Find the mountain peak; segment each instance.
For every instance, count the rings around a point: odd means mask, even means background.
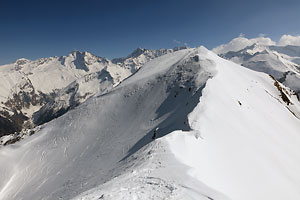
[[[135,49],[127,58],[133,57],[137,57],[144,53],[147,49],[142,48],[138,47],[140,48]]]
[[[74,50],[68,54],[68,58],[69,56],[72,57],[76,57],[74,58],[78,57],[86,55],[85,54],[85,52],[83,51]]]

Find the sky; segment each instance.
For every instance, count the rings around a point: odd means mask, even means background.
[[[109,58],[122,57],[127,55],[138,47],[152,49],[169,48],[186,44],[191,47],[203,45],[210,49],[218,45],[228,42],[242,33],[247,37],[252,38],[262,34],[276,41],[284,34],[300,35],[300,0],[294,0],[215,0],[91,0],[72,1],[66,0],[1,0],[0,9],[0,64],[12,63],[19,58],[37,59],[43,57],[66,55],[73,50],[88,51],[96,55]]]

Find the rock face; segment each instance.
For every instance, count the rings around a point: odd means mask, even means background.
[[[55,93],[53,92],[46,94],[40,91],[36,91],[29,78],[23,76],[20,82],[14,86],[13,91],[7,98],[6,102],[2,103],[0,114],[1,122],[0,134],[1,136],[9,134],[12,134],[16,132],[20,132],[24,128],[33,128],[34,124],[32,124],[31,119],[31,112],[36,109],[40,107],[48,102],[54,97]]]
[[[9,116],[5,113],[1,113],[2,116],[0,116],[0,137],[4,136],[5,135],[12,134],[16,132],[21,131],[24,120],[24,116],[19,117],[19,119],[15,120],[13,120],[17,117],[15,115],[11,116]]]

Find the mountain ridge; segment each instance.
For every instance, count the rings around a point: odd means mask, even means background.
[[[248,69],[218,56],[204,47],[181,50],[161,56],[148,62],[134,74],[107,93],[92,96],[83,103],[60,117],[40,126],[36,133],[15,144],[0,147],[0,173],[4,175],[0,181],[0,199],[86,199],[122,200],[133,199],[204,199],[258,200],[269,199],[280,200],[284,198],[295,199],[299,196],[299,151],[300,137],[298,133],[300,122],[297,116],[300,109],[300,103],[289,89],[266,74]]]

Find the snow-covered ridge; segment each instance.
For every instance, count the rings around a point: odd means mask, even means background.
[[[90,97],[100,92],[104,93],[110,90],[139,69],[147,62],[157,57],[182,49],[178,47],[173,49],[164,49],[156,50],[138,49],[125,58],[114,59],[113,62],[106,58],[99,57],[87,52],[74,51],[66,56],[43,58],[33,61],[23,58],[19,59],[14,63],[0,67],[0,78],[3,80],[0,84],[0,90],[1,94],[0,99],[1,104],[0,109],[0,123],[2,127],[0,130],[0,136],[13,133],[18,133],[24,128],[30,128],[58,117],[86,100]]]
[[[172,49],[165,49],[153,50],[141,48],[138,48],[131,53],[131,54],[126,57],[122,58],[116,58],[112,60],[112,62],[121,66],[124,68],[129,69],[133,74],[147,62],[153,59],[172,52],[188,48],[186,47],[176,47]]]
[[[298,117],[300,106],[299,100],[289,89],[266,74],[250,70],[218,56],[203,47],[182,50],[163,55],[148,62],[134,74],[106,93],[92,96],[83,103],[59,118],[41,126],[35,134],[16,144],[0,148],[0,174],[4,174],[0,181],[0,199],[94,199],[114,200],[137,199],[173,199],[222,200],[226,199],[237,200],[263,200],[268,199],[277,200],[288,199],[295,200],[299,198],[300,176],[299,166],[300,124]]]
[[[203,69],[199,66],[200,62],[207,63],[196,56],[194,50],[184,50],[168,56],[163,56],[151,61],[136,74],[125,81],[111,92],[97,97],[93,97],[77,108],[56,120],[49,123],[38,132],[31,136],[29,140],[20,141],[17,145],[21,147],[24,157],[23,161],[15,163],[15,166],[24,166],[28,164],[25,160],[30,160],[31,165],[40,169],[48,166],[51,172],[48,178],[34,170],[35,176],[29,171],[24,178],[22,170],[16,174],[9,184],[20,178],[39,182],[39,189],[41,196],[45,189],[49,191],[45,198],[55,198],[61,196],[66,200],[77,193],[64,193],[66,177],[77,179],[71,190],[79,192],[110,179],[113,175],[111,171],[115,168],[118,162],[128,155],[132,154],[140,148],[136,141],[141,140],[140,144],[147,143],[152,140],[153,130],[159,123],[162,130],[166,131],[181,127],[187,131],[188,127],[184,122],[186,115],[198,101],[200,93],[199,89],[212,74],[203,65]],[[24,185],[22,189],[15,193],[15,199],[19,194],[25,198],[30,197],[40,198],[38,190],[33,194],[23,193],[29,185]],[[73,172],[69,171],[62,172],[61,164],[66,165],[76,162],[71,167]],[[98,176],[98,178],[91,181],[86,185],[79,180]],[[50,159],[59,165],[52,168],[49,164]],[[37,160],[39,152],[47,157]],[[58,184],[54,183],[58,175],[61,179]],[[83,163],[90,163],[91,167],[85,168]],[[10,195],[7,189],[0,195]],[[63,189],[52,194],[56,187]],[[13,148],[14,144],[3,148],[8,149]],[[38,145],[38,149],[34,148],[34,143]],[[172,120],[165,120],[168,115]],[[56,155],[64,155],[60,159]],[[33,142],[29,147],[27,142]],[[138,121],[133,122],[129,117]],[[94,156],[87,154],[91,151]],[[0,159],[9,159],[4,156]],[[45,153],[40,152],[40,147]],[[168,105],[162,107],[162,103]],[[15,151],[12,155],[18,155]],[[37,142],[44,145],[39,146]],[[81,147],[87,149],[82,151]],[[180,118],[176,117],[180,113]],[[1,168],[6,172],[6,168]],[[132,121],[129,125],[128,120]],[[40,181],[44,182],[41,186]]]

